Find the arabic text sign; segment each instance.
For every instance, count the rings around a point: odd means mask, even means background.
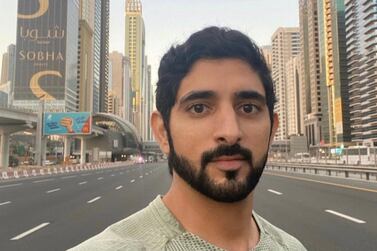
[[[45,113],[43,121],[43,135],[76,135],[91,134],[91,113],[87,112],[70,112],[68,113]]]

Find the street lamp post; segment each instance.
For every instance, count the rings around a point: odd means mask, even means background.
[[[35,160],[35,164],[41,167],[44,163],[45,155],[45,140],[43,134],[43,117],[45,106],[44,108],[45,104],[43,99],[43,95],[40,100],[38,112],[38,118],[36,132],[36,141]]]

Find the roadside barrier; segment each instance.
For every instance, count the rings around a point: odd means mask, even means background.
[[[25,169],[10,171],[4,171],[0,172],[0,180],[5,180],[32,177],[50,175],[55,175],[73,172],[87,171],[92,170],[96,170],[110,168],[123,166],[133,164],[130,162],[103,162],[101,163],[95,163],[79,164],[67,166],[42,167],[33,167]]]
[[[377,168],[369,167],[347,166],[329,165],[309,164],[287,163],[271,162],[266,163],[266,170],[280,171],[287,172],[301,173],[318,175],[329,176],[358,179],[366,180],[377,181]]]

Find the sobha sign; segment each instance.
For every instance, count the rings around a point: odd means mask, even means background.
[[[40,99],[49,100],[64,100],[65,96],[66,46],[67,0],[18,0],[17,38],[17,48],[16,71],[14,95],[14,100],[36,100]]]

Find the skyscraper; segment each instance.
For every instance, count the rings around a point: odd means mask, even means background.
[[[377,0],[360,1],[354,0],[346,0],[345,4],[347,56],[347,60],[349,92],[350,119],[351,133],[351,138],[353,142],[357,142],[366,145],[377,146],[377,70],[377,49],[376,45],[377,23],[377,17],[376,12]]]
[[[77,68],[78,76],[79,102],[78,109],[80,111],[86,111],[93,112],[93,74],[94,70],[93,63],[93,46],[94,24],[94,2],[91,0],[80,0],[80,13],[79,30],[80,38],[79,43],[79,47],[78,70]]]
[[[300,102],[301,98],[299,77],[300,69],[300,60],[299,55],[291,58],[287,61],[286,66],[286,98],[287,112],[286,116],[287,122],[287,136],[289,137],[295,135],[302,135],[301,120],[301,110],[302,108]]]
[[[279,117],[279,127],[275,136],[275,139],[280,140],[284,140],[288,138],[287,123],[287,86],[286,71],[287,73],[286,65],[289,60],[293,57],[299,54],[300,48],[300,41],[299,28],[278,28],[275,32],[272,37],[272,78],[274,83],[274,87],[277,99],[277,103],[275,108],[277,113]]]
[[[124,64],[123,59],[124,61],[124,57],[120,52],[114,51],[109,54],[109,59],[111,67],[111,74],[110,72],[111,77],[111,81],[109,85],[109,93],[111,93],[113,103],[112,106],[113,106],[112,113],[117,115],[123,117],[123,114],[120,114],[120,112],[119,107],[114,106],[116,102],[118,106],[122,106],[123,94],[123,90],[124,86],[123,79]]]
[[[90,111],[94,113],[101,112],[107,112],[109,63],[108,57],[109,37],[109,0],[80,0],[80,23],[79,27],[80,31],[79,62],[78,74],[79,78],[79,95],[80,99],[79,106],[79,111]]]
[[[121,53],[116,51],[112,51],[109,56],[111,67],[111,88],[109,88],[109,94],[111,89],[112,96],[113,108],[113,113],[127,120],[129,119],[128,114],[131,112],[125,108],[130,106],[126,103],[131,104],[130,99],[130,88],[126,87],[130,85],[129,70],[129,65],[127,62],[126,57]]]
[[[2,64],[0,80],[0,84],[4,84],[8,82],[9,76],[9,53],[7,52],[5,52],[2,57]]]
[[[308,141],[309,145],[319,145],[323,138],[322,131],[322,104],[320,78],[320,66],[319,43],[318,20],[317,0],[300,0],[299,3],[300,31],[300,44],[301,49],[300,56],[300,60],[301,68],[300,77],[302,96],[302,111],[304,131]]]
[[[124,57],[124,78],[123,76],[124,82],[124,91],[123,95],[124,99],[123,103],[124,107],[123,107],[125,115],[125,119],[129,121],[132,121],[133,115],[133,98],[132,83],[131,78],[132,80],[131,68],[130,61],[128,57]]]
[[[14,91],[14,105],[37,109],[40,100],[45,100],[46,104],[45,109],[52,111],[73,111],[77,110],[77,71],[79,19],[79,0],[66,1],[56,0],[50,0],[47,5],[41,5],[39,0],[27,0],[29,1],[18,0],[18,6],[16,60],[16,69]]]
[[[142,127],[141,135],[144,141],[151,141],[152,139],[152,133],[150,123],[150,117],[153,107],[153,93],[151,81],[151,67],[147,62],[147,57],[145,57],[145,63],[147,66],[145,69],[143,85],[142,86],[142,104],[141,109],[142,119],[141,123]]]
[[[271,71],[272,65],[272,46],[268,45],[267,46],[263,46],[261,47],[263,55],[268,66]]]
[[[141,119],[142,121],[141,106],[141,90],[144,70],[142,69],[145,67],[144,60],[145,52],[144,54],[145,46],[145,33],[144,22],[142,16],[142,6],[140,0],[126,0],[125,33],[125,56],[129,58],[130,62],[131,70],[131,76],[133,96],[133,100],[132,104],[133,108],[133,119],[132,121],[140,134],[142,130]]]
[[[345,11],[344,0],[318,0],[318,15],[320,36],[321,76],[321,98],[322,102],[324,141],[333,146],[340,146],[345,142],[350,142],[349,101],[347,71],[346,43],[345,24]]]
[[[94,41],[93,54],[93,106],[93,113],[95,113],[99,112],[100,106],[100,75],[101,67],[100,69],[101,53],[101,9],[102,3],[101,5],[101,0],[94,0],[94,24],[93,37]]]
[[[109,7],[109,0],[101,0],[101,35],[100,58],[100,74],[99,97],[99,112],[106,112],[107,110],[108,91],[109,73],[109,16],[110,12]]]
[[[12,102],[13,93],[15,76],[16,53],[16,47],[14,44],[10,44],[7,49],[7,52],[4,53],[2,59],[2,65],[0,83],[1,87],[0,90],[2,93],[2,102],[0,102],[4,105]]]
[[[7,52],[3,54],[2,63],[1,78],[0,83],[2,83],[3,84],[8,82],[9,81],[14,82],[15,73],[16,47],[14,44],[10,44],[7,49]]]

